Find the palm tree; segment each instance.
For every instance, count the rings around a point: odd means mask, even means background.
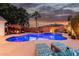
[[[35,11],[32,16],[35,18],[36,23],[36,27],[37,29],[38,25],[37,19],[41,17],[40,13],[37,11]]]
[[[70,21],[72,17],[73,16],[69,15],[67,20]]]
[[[75,33],[78,39],[79,39],[79,15],[76,15],[75,17],[71,19],[71,26]]]
[[[67,21],[68,21],[68,25],[70,28],[69,35],[73,34],[72,33],[71,22],[72,17],[73,16],[69,15]]]

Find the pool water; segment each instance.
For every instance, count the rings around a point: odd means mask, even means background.
[[[45,33],[41,34],[30,34],[19,36],[11,37],[6,39],[6,41],[13,42],[23,42],[33,40],[42,40],[40,39],[45,40],[45,39],[52,40],[66,40],[66,38],[61,35],[63,34],[56,34],[48,33]]]

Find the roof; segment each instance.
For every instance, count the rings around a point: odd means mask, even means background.
[[[65,26],[62,24],[50,24],[47,26],[56,26],[54,27],[59,26]]]
[[[0,16],[0,23],[4,23],[7,22],[4,18]]]
[[[8,27],[19,29],[23,28],[22,27],[21,25],[15,24],[10,24],[12,25],[8,25]]]
[[[65,26],[62,24],[48,24],[50,25],[40,26],[41,27],[54,27]]]
[[[3,20],[7,21],[2,17],[0,16],[0,21],[5,21]]]

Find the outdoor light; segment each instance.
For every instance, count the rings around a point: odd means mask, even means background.
[[[17,29],[16,33],[18,34],[19,32]]]

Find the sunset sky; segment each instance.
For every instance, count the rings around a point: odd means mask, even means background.
[[[19,8],[19,7],[23,7],[25,9],[30,13],[33,13],[35,11],[39,11],[39,14],[40,12],[43,17],[43,19],[47,20],[45,19],[50,20],[64,20],[70,15],[71,15],[75,14],[79,12],[79,3],[12,3],[12,5],[14,5]]]
[[[47,8],[47,10],[51,9],[51,12],[53,10],[57,10],[61,9],[68,10],[79,11],[79,3],[14,3],[12,4],[18,7],[22,7],[26,9],[30,9],[31,11],[35,10],[39,10],[39,12],[42,8],[42,10],[46,10]]]

